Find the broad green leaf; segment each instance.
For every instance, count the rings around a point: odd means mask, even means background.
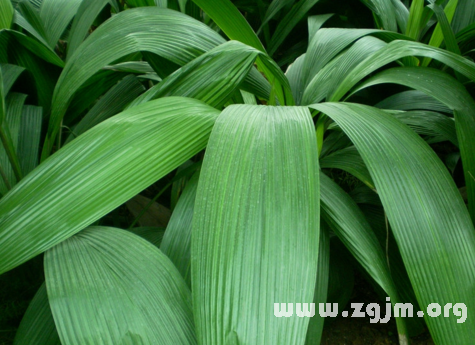
[[[168,225],[160,248],[163,253],[167,255],[177,268],[189,286],[191,286],[191,264],[190,260],[191,252],[191,246],[192,224],[196,194],[199,177],[199,173],[195,173],[186,186],[173,212]]]
[[[59,244],[45,254],[45,273],[48,296],[53,315],[62,344],[111,344],[196,344],[191,303],[191,293],[179,273],[168,258],[149,242],[127,231],[113,228],[99,227],[91,227]]]
[[[46,284],[43,283],[30,303],[23,317],[15,336],[13,345],[28,345],[32,344],[43,345],[61,345],[60,339],[55,325],[48,299],[46,288]]]
[[[219,112],[201,102],[191,99],[170,97],[149,102],[119,114],[103,122],[74,140],[44,162],[24,179],[0,201],[0,273],[7,271],[59,243],[119,206],[154,182],[180,165],[205,147],[210,131]]]
[[[475,278],[475,230],[462,198],[446,168],[428,145],[409,128],[387,113],[368,106],[345,103],[326,103],[310,106],[331,117],[341,127],[354,143],[364,160],[371,174],[385,210],[417,297],[420,306],[424,311],[430,303],[437,303],[444,306],[448,303],[464,303],[468,311],[475,307],[473,296],[475,292],[473,282]],[[475,327],[475,319],[467,318],[464,323],[457,323],[457,316],[431,318],[425,313],[425,318],[434,341],[441,344],[457,343],[468,344],[473,339]]]
[[[0,30],[5,29],[9,29],[11,26],[13,20],[14,10],[12,4],[10,0],[0,0]]]
[[[286,72],[286,77],[288,78],[290,87],[296,104],[301,104],[301,99],[303,95],[304,91],[303,79],[306,77],[302,74],[303,67],[305,62],[306,54],[303,54],[295,60],[292,64],[290,64]]]
[[[308,20],[308,34],[309,32],[308,43],[310,43],[311,42],[314,36],[327,20],[331,18],[334,14],[326,14],[322,15],[319,15],[309,16],[307,22]]]
[[[66,143],[103,121],[121,111],[140,94],[146,89],[143,86],[136,77],[129,75],[116,84],[94,105],[74,128]]]
[[[109,70],[138,74],[146,74],[155,73],[153,68],[152,68],[148,62],[144,61],[126,61],[128,62],[124,62],[103,67],[103,70]]]
[[[360,89],[383,83],[395,83],[404,85],[418,90],[430,95],[446,105],[454,112],[456,130],[461,153],[469,204],[469,211],[471,216],[475,221],[475,157],[473,153],[475,150],[475,102],[462,84],[449,75],[438,70],[429,68],[418,68],[405,67],[401,68],[395,68],[384,71],[363,83],[358,89]]]
[[[231,105],[221,113],[212,132],[205,156],[198,186],[193,223],[191,256],[193,303],[198,339],[201,344],[247,343],[264,344],[299,344],[304,342],[309,318],[295,317],[274,317],[274,303],[312,303],[318,262],[319,220],[319,195],[318,154],[313,123],[308,109],[300,107],[280,107],[241,105]]]
[[[43,22],[43,26],[45,30],[47,42],[51,48],[54,48],[63,33],[75,15],[80,5],[83,0],[42,0],[40,11],[40,16]]]
[[[42,159],[46,158],[50,152],[62,119],[74,94],[85,82],[102,68],[122,57],[138,51],[147,51],[161,56],[179,65],[182,65],[225,41],[218,34],[205,25],[179,12],[157,7],[146,7],[124,11],[114,16],[97,28],[79,47],[69,59],[57,83],[52,102],[52,110],[48,129],[48,133],[43,150]],[[97,54],[98,50],[102,54]],[[86,66],[83,61],[87,61]]]

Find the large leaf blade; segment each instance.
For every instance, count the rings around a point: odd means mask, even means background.
[[[120,205],[203,149],[206,144],[210,131],[219,112],[201,102],[191,99],[170,97],[152,101],[119,114],[101,123],[66,146],[22,180],[20,184],[0,201],[0,273],[4,272],[35,256],[74,234]]]
[[[430,303],[446,304],[465,303],[467,310],[475,307],[474,303],[475,231],[469,215],[460,194],[446,168],[426,143],[406,126],[391,116],[372,107],[346,103],[326,103],[310,106],[325,113],[338,123],[354,143],[364,160],[371,174],[386,212],[416,294],[421,309],[425,310]],[[468,319],[463,323],[457,323],[454,316],[432,318],[425,315],[425,319],[436,343],[469,343],[473,339],[475,320]]]
[[[91,227],[55,247],[45,254],[45,273],[48,296],[60,339],[63,344],[160,344],[196,344],[194,331],[190,291],[171,261],[151,243],[129,232],[115,228]]]
[[[306,108],[296,107],[272,107],[245,105],[234,105],[227,108],[221,115],[214,128],[202,167],[195,205],[192,238],[192,286],[196,326],[199,341],[204,344],[243,343],[275,344],[304,343],[309,318],[275,318],[274,313],[274,303],[300,302],[311,303],[314,292],[318,253],[319,225],[319,183],[316,139],[310,114]]]

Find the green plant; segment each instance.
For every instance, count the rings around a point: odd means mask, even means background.
[[[120,343],[181,344],[314,344],[320,341],[324,318],[275,318],[274,303],[326,302],[328,284],[330,235],[335,234],[371,280],[394,302],[412,303],[423,309],[431,303],[465,303],[469,312],[466,322],[458,324],[455,317],[423,317],[434,340],[440,344],[470,344],[475,334],[475,320],[469,316],[475,305],[475,155],[475,122],[474,81],[475,1],[437,1],[361,0],[372,12],[377,29],[354,28],[351,17],[329,14],[330,3],[316,0],[286,1],[173,0],[137,1],[93,0],[0,0],[0,174],[0,273],[4,273],[44,252],[45,282],[31,303],[18,330],[15,343],[116,344]],[[133,229],[126,231],[106,226],[105,216],[153,184],[161,187],[158,197],[171,186],[172,216],[161,241],[161,229]],[[424,327],[422,319],[396,318],[401,345]],[[362,183],[340,186],[328,176],[343,170]],[[329,22],[346,28],[321,28]],[[467,206],[458,187],[466,194]]]

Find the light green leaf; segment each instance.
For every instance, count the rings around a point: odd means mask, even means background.
[[[232,105],[224,110],[219,117],[213,130],[203,163],[196,197],[192,237],[192,284],[194,312],[199,342],[203,344],[245,343],[268,344],[298,344],[304,342],[309,318],[294,317],[274,317],[274,303],[302,302],[311,303],[313,298],[318,261],[319,221],[319,195],[318,154],[313,123],[308,108]]]
[[[346,103],[326,103],[310,106],[323,112],[336,121],[354,143],[364,160],[371,174],[386,212],[420,306],[424,310],[431,303],[446,304],[465,303],[468,311],[474,308],[475,254],[475,230],[462,198],[446,168],[428,145],[409,128],[390,115],[371,107]],[[468,344],[473,339],[475,327],[475,319],[467,318],[464,323],[457,323],[454,315],[447,317],[430,317],[425,313],[425,318],[434,341],[441,344],[455,343]]]
[[[12,4],[10,0],[0,0],[0,30],[5,29],[9,29],[11,26],[13,20],[14,10]]]
[[[454,33],[450,25],[452,19],[459,0],[450,0],[443,11],[442,7],[436,4],[432,4],[428,5],[428,8],[432,9],[436,15],[438,23],[434,31],[429,44],[431,46],[439,47],[444,40],[448,50],[459,55],[461,55]],[[424,66],[428,66],[431,60],[425,57],[421,65]]]
[[[63,344],[91,345],[96,344],[112,345],[121,344],[196,344],[191,303],[191,293],[179,273],[168,258],[149,242],[129,232],[114,228],[92,227],[50,249],[45,256],[45,273],[48,296],[59,335]]]
[[[424,12],[424,0],[413,0],[411,5],[410,10],[407,26],[405,34],[409,37],[418,40],[422,27],[422,19]]]
[[[347,50],[331,61],[322,68],[309,83],[303,94],[301,104],[307,105],[320,102],[324,99],[331,96],[340,84],[353,69],[362,61],[387,45],[386,43],[379,39],[371,36],[367,36],[361,38],[357,41]]]
[[[192,0],[207,13],[225,34],[232,40],[237,40],[266,54],[266,51],[259,39],[252,29],[249,24],[239,11],[230,0]],[[257,58],[257,66],[266,76],[274,90],[279,101],[283,105],[293,105],[294,103],[288,82],[281,70],[272,59]],[[270,104],[275,104],[274,99],[270,99]]]
[[[153,101],[126,111],[103,122],[76,139],[43,163],[25,178],[0,201],[0,274],[24,262],[64,240],[122,204],[154,182],[180,165],[205,147],[210,131],[219,112],[201,102],[191,99],[170,97]]]

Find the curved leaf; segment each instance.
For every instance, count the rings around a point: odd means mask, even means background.
[[[386,212],[421,309],[425,310],[429,304],[465,303],[468,311],[475,307],[474,298],[475,291],[475,230],[461,196],[446,168],[427,144],[411,130],[389,114],[371,107],[346,103],[327,103],[310,106],[332,117],[354,143],[364,160],[371,174]],[[467,318],[464,323],[456,323],[456,316],[432,318],[425,314],[425,319],[436,343],[470,343],[474,336],[475,326],[475,319]]]
[[[0,274],[14,267],[59,243],[114,209],[181,164],[204,148],[215,120],[219,112],[201,102],[192,99],[171,97],[152,101],[119,114],[103,122],[79,137],[52,156],[26,177],[0,201]]]
[[[456,131],[461,153],[469,204],[469,209],[472,219],[475,220],[475,157],[472,152],[475,152],[475,102],[470,95],[462,85],[448,74],[431,68],[417,68],[406,67],[402,68],[395,68],[384,71],[369,79],[360,86],[357,90],[382,83],[396,83],[408,86],[416,89],[434,97],[454,111]]]
[[[59,335],[63,344],[111,344],[196,344],[191,305],[191,293],[179,273],[167,257],[149,242],[129,232],[120,229],[101,227],[91,227],[49,250],[45,256],[45,273],[48,296]]]
[[[60,123],[75,92],[92,76],[105,66],[130,53],[141,51],[147,51],[159,55],[180,65],[184,64],[224,41],[218,34],[205,25],[179,12],[157,7],[146,7],[127,10],[114,16],[96,29],[75,52],[68,61],[57,83],[52,102],[52,109],[48,131],[48,136],[44,146],[42,158],[46,158],[51,150],[54,138],[58,132]]]

